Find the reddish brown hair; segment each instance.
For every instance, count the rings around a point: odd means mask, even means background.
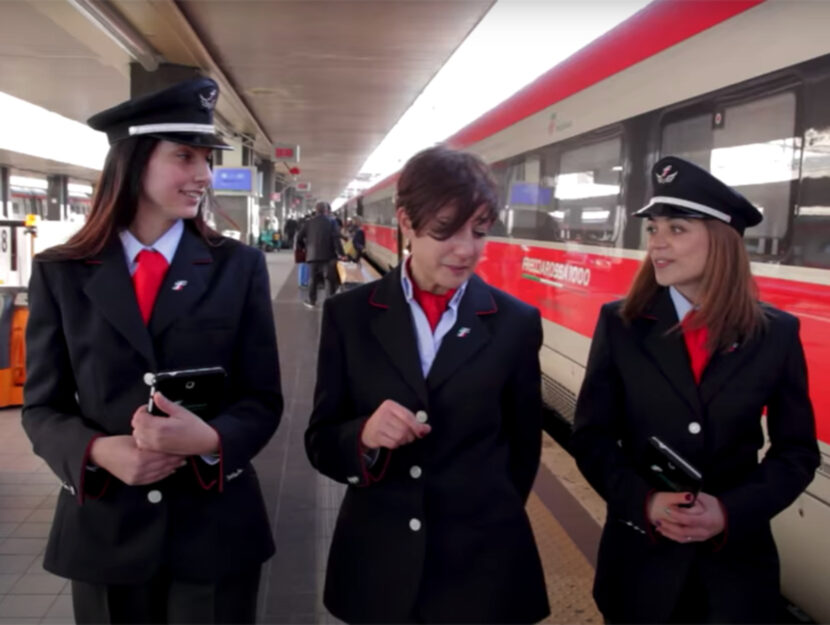
[[[111,146],[93,196],[91,210],[83,227],[64,244],[51,249],[40,256],[45,260],[84,259],[97,256],[120,231],[128,227],[135,217],[142,188],[144,171],[159,140],[151,137],[141,136],[123,140]],[[206,224],[203,218],[203,209],[215,202],[213,194],[209,190],[195,218],[186,221],[210,244],[222,238]]]
[[[712,351],[726,348],[737,340],[743,340],[760,334],[765,326],[765,318],[758,300],[757,286],[751,274],[750,263],[741,235],[733,228],[719,220],[708,219],[703,222],[707,228],[709,239],[709,253],[705,266],[700,290],[701,298],[693,327],[707,326],[708,332],[708,348]],[[628,323],[643,315],[661,288],[656,281],[652,262],[646,257],[637,273],[621,309],[621,316]]]
[[[405,164],[397,184],[396,208],[402,206],[415,231],[419,236],[426,228],[433,239],[444,240],[456,233],[484,204],[487,208],[483,221],[494,223],[498,213],[498,198],[495,183],[486,164],[474,155],[440,146],[436,146],[417,153]],[[447,224],[436,227],[433,222],[435,217],[441,209],[449,205],[453,206],[455,211]]]

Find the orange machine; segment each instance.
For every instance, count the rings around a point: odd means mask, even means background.
[[[25,330],[29,313],[28,306],[15,304],[12,313],[9,362],[9,368],[0,369],[0,408],[11,406],[23,405],[23,386],[25,379]]]

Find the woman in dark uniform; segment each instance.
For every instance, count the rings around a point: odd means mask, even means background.
[[[107,133],[111,145],[86,225],[64,245],[46,251],[35,259],[29,291],[28,352],[23,425],[35,448],[63,483],[44,560],[44,569],[71,579],[75,618],[77,623],[254,623],[260,566],[275,550],[260,489],[250,460],[273,435],[282,410],[276,342],[267,272],[261,252],[220,236],[206,226],[203,214],[210,196],[212,150],[228,148],[213,131],[212,118],[218,91],[215,81],[201,77],[122,104],[90,118],[89,125]],[[223,366],[228,379],[218,414],[208,422],[156,393],[155,402],[169,417],[150,416],[145,372]]]
[[[572,449],[581,470],[607,503],[607,518],[601,541],[594,590],[598,606],[608,621],[622,623],[752,623],[776,621],[779,613],[779,565],[769,520],[791,503],[809,485],[819,461],[812,409],[807,390],[807,372],[795,317],[759,302],[742,238],[743,230],[760,222],[763,216],[750,202],[702,169],[679,158],[665,157],[653,167],[654,198],[635,215],[647,219],[647,255],[625,300],[603,306],[593,339],[585,377],[577,404]],[[701,493],[671,492],[652,479],[648,439],[655,435],[702,474]],[[770,447],[760,462],[757,455],[764,443],[762,418],[765,408]]]
[[[538,353],[543,339],[539,311],[484,283],[474,272],[497,209],[497,197],[487,167],[474,156],[436,146],[413,156],[403,169],[397,188],[397,222],[411,245],[411,256],[379,281],[327,300],[324,306],[314,407],[305,438],[311,463],[325,475],[349,485],[339,515],[328,560],[324,603],[337,618],[356,623],[529,623],[543,619],[549,612],[541,564],[524,507],[539,465],[541,440],[541,392]]]

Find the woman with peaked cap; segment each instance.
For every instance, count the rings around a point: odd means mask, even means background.
[[[742,238],[744,228],[758,224],[763,216],[750,202],[699,167],[676,157],[665,157],[653,169],[654,198],[634,215],[647,218],[647,255],[625,300],[603,306],[591,346],[584,382],[577,402],[572,450],[582,472],[608,504],[599,553],[593,594],[607,621],[617,623],[768,623],[779,619],[779,564],[769,522],[808,486],[820,461],[797,318],[759,302]],[[648,438],[656,437],[702,474],[701,493],[672,492],[653,479]],[[765,410],[770,445],[760,462],[757,456],[764,443],[762,416]]]
[[[497,194],[486,166],[474,156],[436,146],[413,156],[404,167],[397,185],[397,220],[413,251],[404,263],[381,280],[331,298],[324,303],[314,407],[306,437],[306,448],[312,464],[325,475],[349,485],[338,518],[328,559],[324,603],[337,618],[354,623],[533,623],[549,614],[543,573],[525,507],[538,467],[541,450],[541,385],[538,353],[543,339],[539,311],[484,283],[474,273],[497,209]]]
[[[282,409],[276,342],[266,265],[262,253],[210,231],[203,218],[210,196],[212,150],[228,148],[213,131],[213,110],[218,93],[216,82],[200,77],[130,101],[91,117],[89,126],[106,132],[111,145],[86,225],[64,245],[48,250],[35,258],[29,290],[28,352],[23,425],[35,448],[63,483],[44,560],[44,569],[71,580],[76,623],[254,623],[260,567],[275,550],[260,488],[250,460],[265,445],[277,427]],[[228,374],[218,413],[208,422],[157,393],[154,402],[168,417],[150,416],[144,373],[219,366]]]

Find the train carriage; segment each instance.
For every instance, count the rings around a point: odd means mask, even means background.
[[[784,594],[819,622],[830,622],[830,601],[823,589],[830,570],[830,541],[824,528],[830,527],[830,386],[823,382],[830,369],[830,40],[826,35],[830,3],[795,0],[698,1],[658,0],[450,138],[447,144],[477,153],[490,163],[501,188],[501,210],[478,270],[483,278],[542,310],[546,335],[541,355],[545,402],[566,420],[571,419],[600,305],[623,296],[644,254],[644,223],[629,216],[647,201],[650,167],[663,155],[674,154],[699,164],[743,193],[764,212],[764,221],[744,236],[763,299],[800,317],[823,463],[807,492],[773,522],[781,554]],[[367,191],[352,208],[364,217],[368,256],[384,269],[397,265],[402,252],[394,215],[394,175]]]

